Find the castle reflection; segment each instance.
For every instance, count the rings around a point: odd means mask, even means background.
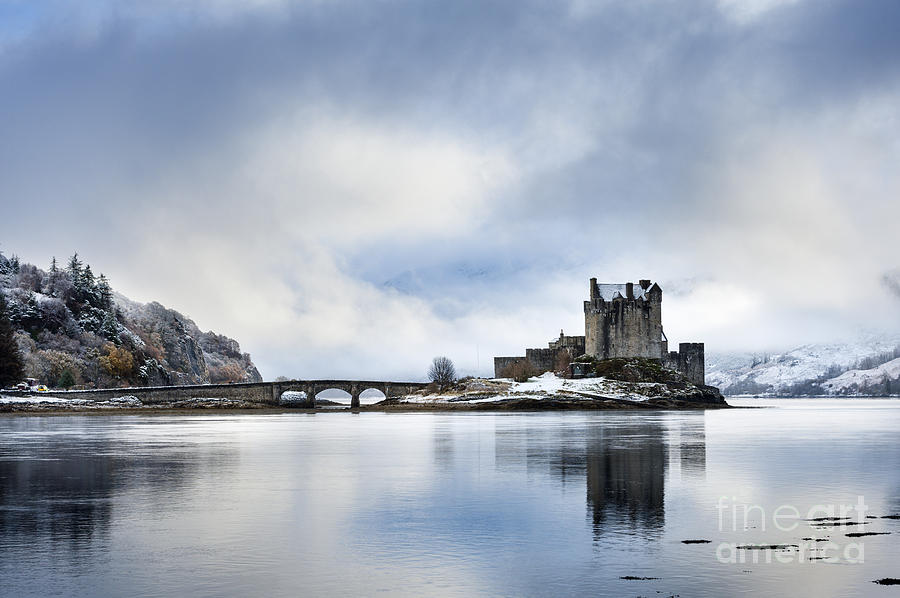
[[[668,457],[664,427],[657,421],[643,421],[593,429],[588,439],[586,450],[586,469],[587,503],[592,515],[595,534],[602,534],[605,523],[611,520],[615,522],[617,529],[639,529],[650,531],[662,529],[665,517],[665,476]]]
[[[531,425],[520,428],[498,429],[496,434],[495,457],[497,467],[504,470],[524,468],[530,473],[552,475],[564,487],[583,484],[586,489],[586,503],[595,538],[600,538],[607,530],[621,533],[655,535],[664,528],[666,484],[672,474],[687,479],[705,476],[706,452],[704,415],[699,413],[657,417],[611,415],[583,421],[579,425],[542,427]]]

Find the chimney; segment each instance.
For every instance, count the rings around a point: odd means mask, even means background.
[[[597,287],[597,278],[590,278],[590,296],[591,300],[597,299],[599,295]]]
[[[626,299],[631,300],[635,299],[634,298],[634,291],[633,286],[634,286],[632,282],[627,282],[625,286],[626,286]]]
[[[647,279],[642,279],[639,281],[639,285],[640,285],[642,289],[647,290],[651,285],[651,281]]]

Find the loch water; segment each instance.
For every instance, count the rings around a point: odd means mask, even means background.
[[[882,517],[900,514],[900,401],[888,399],[818,400],[731,400],[756,408],[686,412],[397,413],[70,415],[0,416],[0,596],[564,596],[899,596],[897,587],[875,585],[872,580],[900,576],[900,520]],[[846,511],[852,526],[805,520],[840,515],[840,507],[866,508]]]

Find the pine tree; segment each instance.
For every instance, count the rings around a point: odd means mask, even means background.
[[[67,389],[71,388],[75,383],[75,377],[71,369],[65,368],[61,373],[57,381],[56,386]]]
[[[96,281],[91,269],[90,265],[85,265],[83,269],[80,277],[76,282],[76,288],[80,289],[83,300],[87,301],[89,304],[94,305],[98,302],[96,295],[97,295]]]
[[[49,273],[46,279],[46,289],[44,290],[45,294],[54,297],[59,297],[61,293],[60,292],[61,281],[65,278],[65,273],[60,270],[55,255],[52,259]]]
[[[67,269],[71,276],[72,276],[73,282],[77,282],[81,275],[82,267],[82,262],[78,258],[77,252],[75,252],[73,256],[70,257]]]
[[[91,269],[90,265],[85,265],[81,275],[82,284],[87,288],[92,288],[96,285],[96,281]]]
[[[118,336],[120,328],[114,312],[108,310],[98,332],[101,336],[109,340],[114,341],[118,340]]]
[[[0,388],[9,386],[20,381],[24,375],[24,369],[21,355],[13,335],[13,329],[8,316],[5,296],[0,291]]]
[[[97,290],[101,305],[99,307],[104,310],[110,310],[113,304],[113,292],[107,278],[101,273],[97,281]]]

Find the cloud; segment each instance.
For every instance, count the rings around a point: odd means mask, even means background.
[[[562,329],[578,331],[587,279],[655,278],[666,288],[666,327],[671,340],[706,340],[711,351],[781,345],[846,334],[857,327],[900,327],[882,274],[895,267],[900,124],[895,116],[900,84],[893,4],[782,2],[732,3],[544,2],[348,2],[195,2],[14,4],[0,32],[0,138],[0,192],[9,221],[27,224],[8,231],[3,248],[40,263],[78,250],[122,292],[142,300],[159,300],[194,317],[201,326],[233,335],[254,355],[264,375],[421,375],[434,353],[449,354],[466,371],[489,372],[489,357],[543,344]]]
[[[900,269],[885,273],[882,278],[883,285],[897,298],[900,298]]]

